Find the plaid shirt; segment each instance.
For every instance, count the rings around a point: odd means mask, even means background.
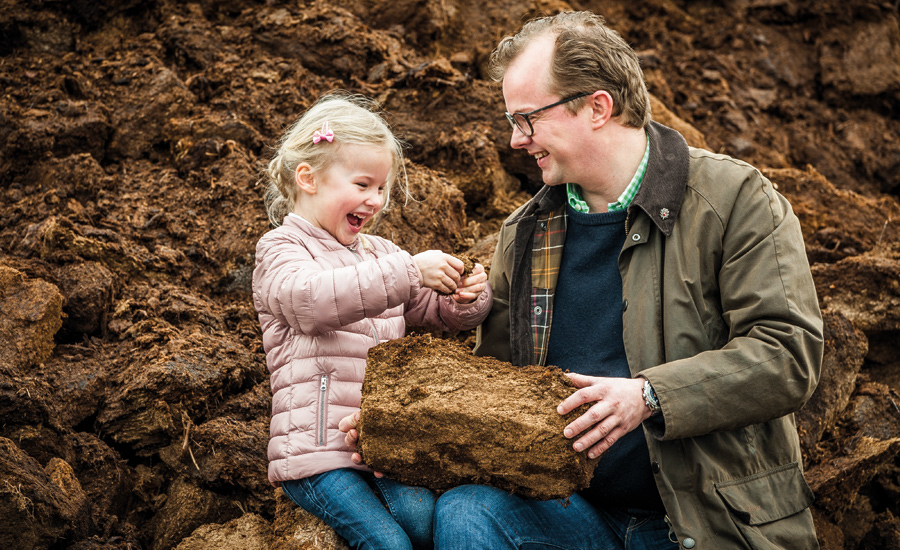
[[[532,250],[532,285],[531,308],[532,315],[531,324],[534,347],[533,358],[535,364],[544,365],[552,313],[553,294],[556,287],[566,234],[567,220],[567,209],[561,208],[542,216],[534,232],[534,244]]]

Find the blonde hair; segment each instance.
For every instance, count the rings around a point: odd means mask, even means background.
[[[265,204],[270,223],[276,227],[281,225],[285,216],[293,210],[298,194],[298,189],[295,183],[295,173],[301,163],[310,164],[313,173],[326,169],[339,159],[344,144],[384,146],[392,154],[392,165],[384,191],[384,210],[388,207],[392,185],[399,178],[406,193],[403,157],[403,143],[395,137],[384,119],[379,113],[380,109],[377,103],[363,96],[344,92],[332,92],[321,97],[301,116],[291,125],[278,142],[276,151],[265,172],[268,183],[265,195]],[[326,121],[334,135],[333,142],[323,141],[313,142],[314,133],[322,130]]]
[[[508,67],[524,50],[534,38],[552,33],[556,38],[549,74],[551,91],[565,97],[598,90],[608,91],[613,100],[613,116],[621,116],[622,125],[643,129],[651,119],[650,99],[636,53],[615,30],[608,27],[602,17],[587,11],[577,12],[563,12],[553,16],[537,18],[526,23],[517,34],[503,38],[490,56],[489,75],[496,81],[502,81]],[[584,98],[567,103],[566,108],[574,112],[584,105]]]

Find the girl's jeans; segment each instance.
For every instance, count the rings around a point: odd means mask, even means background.
[[[631,510],[605,510],[595,508],[576,493],[566,501],[558,500],[542,501],[525,499],[488,486],[466,485],[449,490],[438,499],[435,512],[435,546],[437,550],[475,550],[479,549],[502,550],[677,550],[678,544],[669,540],[669,531],[663,512]]]
[[[436,497],[430,490],[409,486],[384,478],[377,478],[371,473],[345,468],[282,483],[282,490],[293,502],[320,518],[331,527],[355,549],[376,550],[423,550],[433,548],[432,524]]]

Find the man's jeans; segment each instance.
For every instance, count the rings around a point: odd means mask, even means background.
[[[669,529],[662,513],[649,511],[596,509],[576,493],[566,501],[559,500],[541,501],[520,498],[498,489],[486,486],[467,485],[452,489],[438,499],[435,511],[435,550],[474,550],[479,549],[502,550],[536,550],[540,549],[593,550],[674,550],[679,546],[668,538]]]
[[[377,478],[371,473],[350,469],[339,469],[298,480],[287,481],[282,484],[282,490],[293,502],[320,518],[348,542],[351,548],[371,550],[421,550],[433,548],[432,531],[435,495],[427,489],[409,486],[386,478]]]

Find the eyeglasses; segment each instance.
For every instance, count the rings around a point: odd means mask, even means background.
[[[529,137],[533,136],[534,130],[532,123],[529,117],[537,113],[591,94],[592,92],[584,92],[560,100],[554,103],[526,113],[512,113],[506,112],[504,113],[514,130],[518,129],[524,136]]]

